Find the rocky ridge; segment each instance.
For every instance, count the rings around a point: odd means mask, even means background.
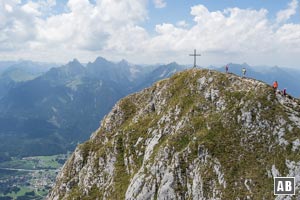
[[[89,141],[78,146],[59,174],[55,186],[47,199],[190,199],[274,199],[273,190],[273,177],[280,176],[296,176],[296,197],[300,197],[299,187],[300,183],[300,156],[299,152],[300,142],[300,103],[298,99],[291,99],[280,94],[274,94],[272,87],[260,81],[217,72],[212,70],[193,69],[178,73],[168,79],[158,82],[151,87],[120,100],[103,120],[99,129],[94,132]],[[293,199],[289,196],[279,196],[275,199]]]

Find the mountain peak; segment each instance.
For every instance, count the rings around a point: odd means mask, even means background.
[[[74,58],[73,60],[67,63],[67,66],[82,66],[82,64],[77,60],[79,59]]]
[[[124,65],[129,65],[129,62],[127,60],[123,59],[117,64]]]
[[[48,199],[80,199],[87,196],[91,199],[103,198],[108,199],[173,199],[177,198],[196,199],[239,199],[250,198],[268,199],[273,193],[273,177],[295,174],[300,170],[299,143],[298,135],[300,130],[300,102],[278,93],[275,94],[271,86],[256,80],[218,72],[213,70],[197,69],[190,69],[176,74],[170,78],[158,82],[151,87],[120,100],[103,120],[100,127],[86,143],[78,146],[58,177],[56,186],[50,194]]]
[[[175,65],[178,66],[178,63],[176,62],[172,62],[166,65],[171,66]]]
[[[107,64],[105,63],[111,63],[103,57],[99,56],[100,57],[97,57],[95,61],[94,62],[94,63],[99,64],[105,64],[103,63]]]
[[[80,63],[77,58],[75,58],[69,63]]]
[[[68,73],[74,74],[75,75],[82,72],[83,70],[84,72],[84,68],[82,64],[75,58],[67,64],[64,68],[61,69],[63,69]]]

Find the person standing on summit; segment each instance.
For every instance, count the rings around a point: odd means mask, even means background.
[[[244,78],[246,73],[246,68],[242,68],[242,73]]]
[[[226,73],[228,73],[229,68],[227,64],[225,67]]]
[[[283,90],[283,95],[286,96],[287,96],[286,89],[285,87]]]
[[[278,86],[278,82],[276,81],[274,81],[273,86],[275,94],[276,93]]]

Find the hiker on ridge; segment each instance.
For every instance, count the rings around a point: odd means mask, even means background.
[[[278,87],[278,82],[276,80],[273,84],[274,92],[276,92]]]
[[[245,77],[246,72],[246,68],[243,68],[242,71],[243,77]]]

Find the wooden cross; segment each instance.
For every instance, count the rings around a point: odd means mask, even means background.
[[[201,56],[201,54],[196,54],[196,49],[194,49],[194,54],[189,54],[189,56],[194,56],[194,64],[193,68],[197,67],[196,66],[196,58],[197,56]]]

